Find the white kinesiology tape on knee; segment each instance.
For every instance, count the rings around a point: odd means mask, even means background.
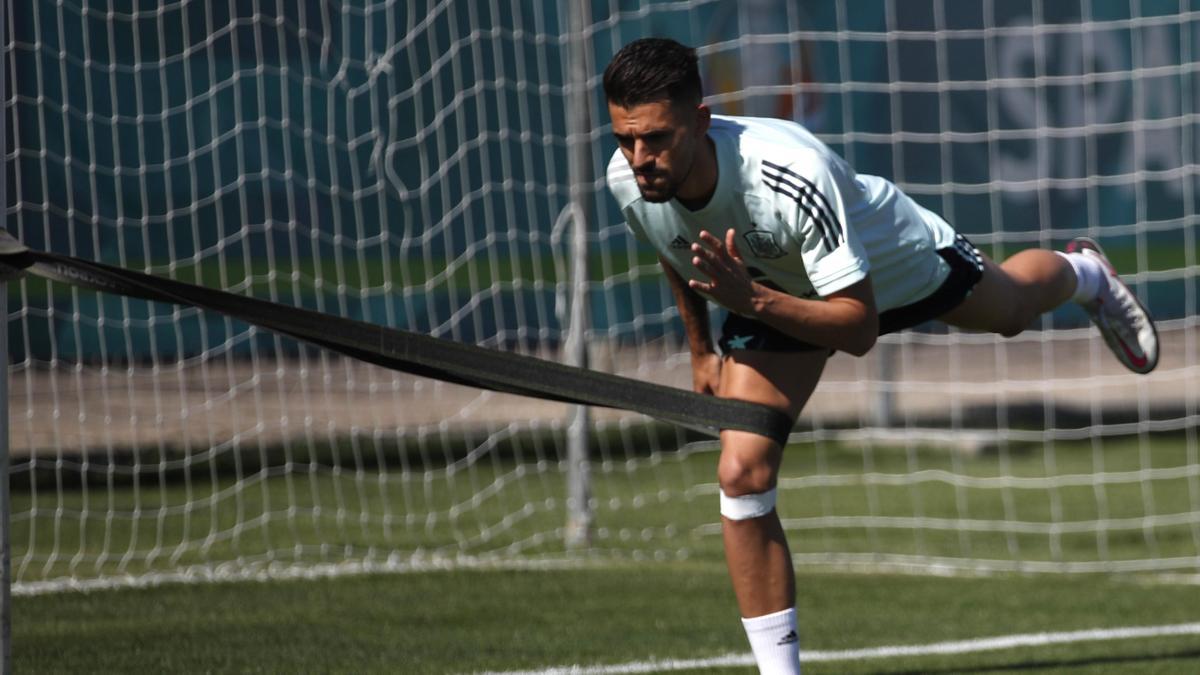
[[[720,514],[731,520],[744,520],[756,518],[766,515],[775,508],[776,500],[776,489],[772,488],[768,492],[731,497],[720,491]]]

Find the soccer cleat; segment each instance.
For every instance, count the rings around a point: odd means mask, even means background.
[[[1081,237],[1073,240],[1066,246],[1066,253],[1093,257],[1098,260],[1107,272],[1106,278],[1094,300],[1080,304],[1085,309],[1112,351],[1121,362],[1133,372],[1147,374],[1157,366],[1159,347],[1158,337],[1152,318],[1133,293],[1119,277],[1097,242],[1089,238]]]

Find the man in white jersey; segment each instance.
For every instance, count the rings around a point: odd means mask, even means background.
[[[815,389],[828,355],[839,349],[860,357],[872,348],[878,336],[934,319],[962,328],[1016,336],[1041,314],[1073,298],[1087,310],[1118,358],[1134,372],[1148,373],[1157,363],[1158,343],[1153,322],[1092,240],[1076,239],[1066,253],[1027,249],[998,265],[981,254],[939,216],[923,208],[882,178],[859,174],[799,124],[771,119],[713,116],[703,103],[695,51],[674,41],[656,38],[633,41],[617,54],[604,72],[604,87],[618,149],[608,167],[608,184],[632,231],[658,251],[688,336],[696,391],[760,403],[797,415]],[[718,477],[726,559],[747,634],[762,673],[799,672],[794,577],[786,539],[774,507],[782,447],[764,436],[724,429]],[[707,299],[729,310],[716,351],[708,328]]]

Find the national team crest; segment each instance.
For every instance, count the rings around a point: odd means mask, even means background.
[[[783,257],[787,253],[775,239],[774,233],[767,231],[757,230],[744,233],[744,237],[752,252],[756,257],[764,259],[771,259]]]

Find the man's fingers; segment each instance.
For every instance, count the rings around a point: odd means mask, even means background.
[[[709,259],[714,259],[723,252],[723,246],[720,241],[705,231],[702,231],[699,236],[701,241],[692,243],[691,250],[694,252],[702,255]]]
[[[698,243],[693,243],[691,249],[696,255],[710,261],[715,259],[716,255],[712,250]]]
[[[697,256],[692,259],[693,266],[702,274],[708,278],[707,289],[715,288],[722,278],[728,278],[729,272],[728,266],[722,264],[718,261],[709,260]]]
[[[736,240],[736,231],[731,228],[727,230],[726,237],[726,244],[730,257],[739,262],[742,262],[742,257],[738,248]]]
[[[723,248],[723,245],[722,241],[706,230],[702,230],[699,235],[700,239],[714,249],[719,250]]]
[[[717,270],[727,270],[729,267],[728,258],[723,249],[719,251],[714,251],[697,243],[692,245],[692,250],[695,255],[692,260],[693,265],[697,267],[708,276],[712,277]]]
[[[739,263],[744,262],[736,241],[736,230],[729,228],[726,233],[726,239],[722,241],[707,231],[701,231],[699,237],[703,243],[694,243],[692,247],[693,252],[704,255],[711,262],[717,262],[723,259],[731,259]]]
[[[737,243],[736,232],[734,229],[728,229],[727,234],[726,243],[730,256],[740,264],[744,261]]]
[[[717,238],[707,231],[701,231],[700,236],[702,242],[693,243],[691,250],[698,255],[702,257],[711,264],[715,266],[719,265],[724,267],[728,267],[728,262],[731,257],[725,246],[724,242]]]

